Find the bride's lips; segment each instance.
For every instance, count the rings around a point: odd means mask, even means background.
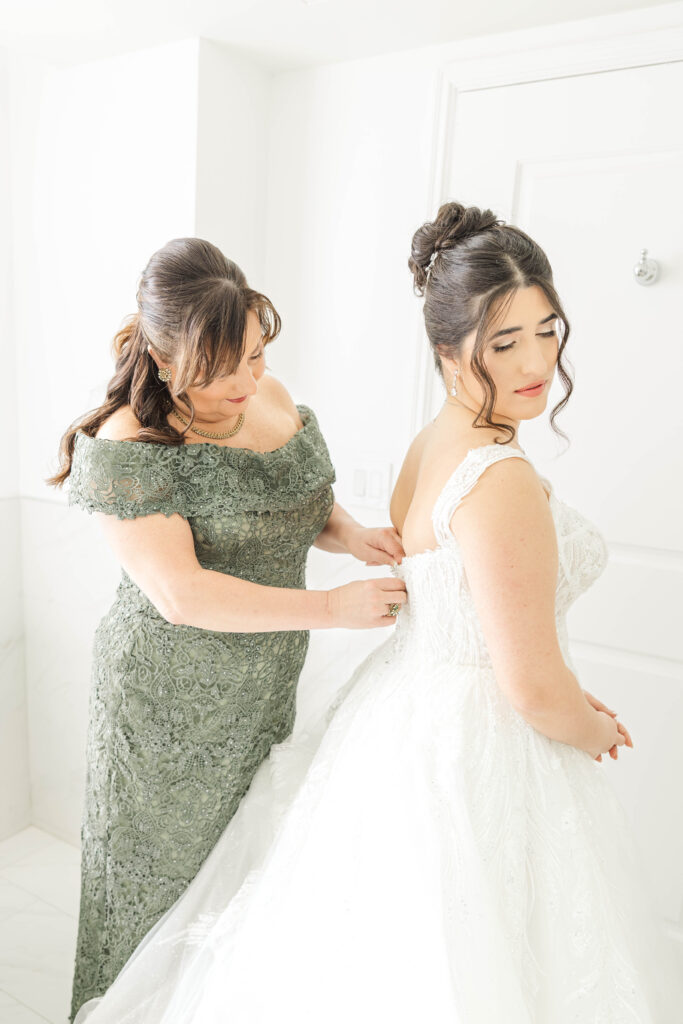
[[[546,382],[545,378],[525,388],[520,389],[516,389],[516,393],[524,395],[535,396],[541,393],[545,386]]]
[[[240,403],[246,400],[247,396],[242,396],[241,398],[233,399],[226,399],[229,401],[235,403]]]

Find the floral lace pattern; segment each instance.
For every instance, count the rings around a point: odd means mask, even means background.
[[[408,557],[397,570],[400,575],[405,565],[416,596],[405,613],[399,616],[394,638],[403,645],[413,642],[412,632],[418,631],[427,658],[430,650],[442,657],[447,651],[455,664],[474,665],[491,668],[490,657],[470,593],[459,545],[450,528],[450,522],[456,508],[487,467],[505,458],[518,457],[530,461],[520,449],[492,444],[471,449],[446,483],[433,508],[432,523],[439,547]],[[571,669],[565,614],[579,595],[598,578],[607,564],[608,552],[603,536],[593,523],[557,497],[551,483],[546,478],[541,478],[549,491],[549,506],[556,528],[559,562],[556,593],[555,618],[561,650]],[[433,587],[433,573],[444,579],[443,600],[447,598],[452,612],[446,617],[432,615],[427,595],[417,598],[423,579],[427,587]]]
[[[497,684],[467,582],[460,550],[448,527],[455,505],[487,466],[509,454],[496,446],[472,450],[448,483],[432,517],[440,547],[404,558],[393,571],[406,581],[408,598],[390,635],[359,664],[319,718],[273,747],[205,864],[166,917],[138,949],[104,997],[75,1024],[234,1024],[386,1022],[393,1024],[679,1024],[683,981],[655,925],[627,817],[602,766],[583,750],[547,737],[521,717]],[[550,492],[560,558],[556,593],[558,630],[565,655],[567,603],[591,584],[606,563],[606,546],[596,527]]]
[[[82,883],[72,1018],[82,1003],[107,989],[141,938],[186,888],[220,836],[273,744],[283,741],[293,727],[296,686],[309,643],[309,631],[230,633],[170,624],[123,570],[114,603],[97,627],[94,640],[87,752],[86,804],[82,830]],[[264,453],[200,443],[178,447],[77,436],[68,496],[69,504],[126,518],[157,513],[183,515],[192,529],[197,557],[203,568],[224,572],[264,585],[304,588],[307,551],[331,514],[335,474],[313,410],[299,404],[303,425],[283,447]]]

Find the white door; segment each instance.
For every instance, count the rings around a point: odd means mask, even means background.
[[[578,73],[580,50],[569,55],[558,49],[556,66],[550,53],[506,55],[510,85],[499,63],[491,62],[492,87],[480,65],[464,85],[462,65],[448,68],[442,151],[433,208],[446,198],[490,208],[530,233],[547,251],[572,330],[566,352],[575,380],[575,392],[557,421],[570,438],[570,448],[551,431],[547,415],[564,393],[556,380],[544,418],[522,427],[521,440],[540,472],[552,478],[559,496],[592,518],[607,537],[611,556],[606,572],[573,609],[568,624],[581,685],[613,706],[631,731],[635,746],[603,764],[632,818],[658,906],[673,935],[683,935],[683,817],[681,797],[683,774],[683,476],[683,118],[683,61],[612,69],[603,54],[598,73]],[[648,288],[638,284],[632,271],[644,247],[659,265],[660,278]],[[434,415],[444,395],[426,370],[425,414]],[[525,63],[532,64],[535,81],[523,82]],[[630,40],[634,65],[639,63],[637,41]]]

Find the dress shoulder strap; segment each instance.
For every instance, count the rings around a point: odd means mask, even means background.
[[[432,523],[437,543],[443,545],[453,536],[450,527],[450,522],[455,510],[466,494],[470,492],[485,469],[496,462],[509,457],[519,457],[530,461],[527,455],[519,449],[507,445],[487,444],[468,450],[464,458],[448,479],[435,503],[432,513]]]

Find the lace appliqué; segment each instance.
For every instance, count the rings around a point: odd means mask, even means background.
[[[308,647],[308,631],[226,633],[169,624],[124,571],[112,606],[98,625],[94,638],[88,738],[85,810],[82,829],[82,890],[72,1011],[107,988],[145,933],[188,886],[231,818],[269,749],[289,736],[294,722],[296,686]],[[77,436],[68,503],[125,518],[156,513],[183,515],[191,527],[198,560],[204,567],[270,586],[303,588],[308,550],[332,513],[335,472],[312,409],[299,405],[304,425],[284,447],[265,454],[200,444],[179,447]]]
[[[308,406],[298,404],[303,425],[284,446],[271,452],[257,452],[205,443],[178,446],[141,442],[112,441],[77,433],[72,470],[68,484],[68,504],[77,504],[89,512],[98,511],[114,514],[120,519],[160,512],[168,516],[177,513],[187,518],[203,515],[224,516],[247,512],[272,512],[292,509],[299,503],[302,492],[311,493],[334,482],[335,477],[327,447],[320,432],[316,416]]]

